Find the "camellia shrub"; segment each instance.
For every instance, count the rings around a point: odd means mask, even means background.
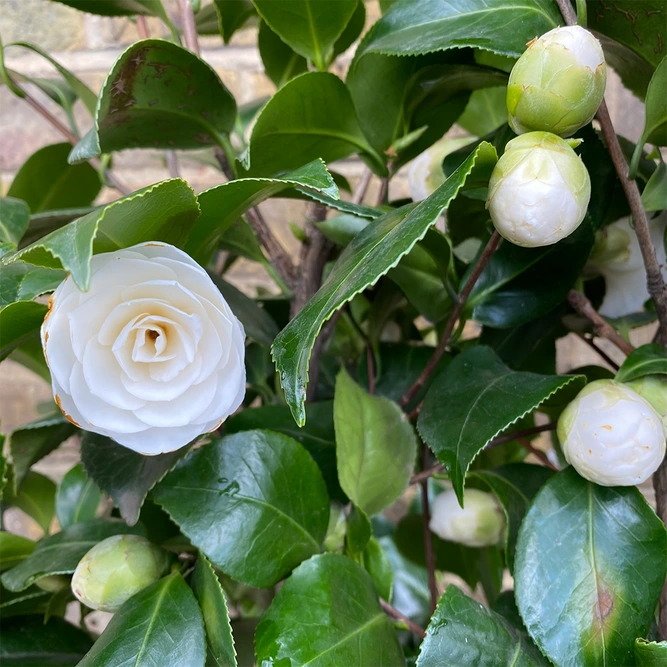
[[[2,665],[363,667],[594,666],[667,665],[667,493],[667,298],[665,256],[667,173],[660,147],[667,145],[667,7],[662,0],[384,0],[372,26],[362,0],[180,0],[169,15],[159,0],[60,0],[82,11],[128,18],[142,36],[119,56],[97,93],[34,44],[4,44],[1,50],[31,50],[56,65],[55,79],[33,79],[0,63],[3,85],[49,118],[64,139],[31,155],[0,200],[0,356],[22,364],[52,386],[53,402],[41,419],[6,434],[0,459],[1,509],[29,514],[44,533],[37,542],[0,530],[0,661]],[[246,23],[257,24],[259,54],[276,93],[242,108],[199,53],[199,34],[218,34],[226,42]],[[609,67],[646,107],[639,144],[616,135],[603,99]],[[164,155],[174,177],[129,193],[113,158],[124,149],[151,149]],[[258,206],[277,196],[301,201],[306,220],[292,228],[301,251],[289,254]],[[557,373],[556,343],[572,331],[592,347],[600,364]],[[80,444],[80,461],[56,483],[32,467],[73,435]],[[178,157],[185,153],[219,170],[219,184],[197,194],[178,174]],[[255,293],[227,274],[241,257],[266,273],[272,287]],[[354,186],[340,173],[342,158],[355,158],[363,173]],[[148,35],[146,15],[163,20],[166,39]],[[395,176],[405,174],[413,197],[396,200]],[[102,185],[115,194],[111,203],[96,204]],[[639,325],[655,338],[637,346]]]

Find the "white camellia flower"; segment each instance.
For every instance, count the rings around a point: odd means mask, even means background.
[[[435,498],[431,510],[430,530],[443,539],[473,547],[478,547],[495,545],[504,540],[505,535],[506,521],[504,513],[493,495],[476,489],[465,489],[464,508],[460,507],[456,494],[452,489],[440,494]]]
[[[565,458],[583,478],[603,486],[630,486],[642,483],[655,472],[664,458],[666,446],[666,433],[660,416],[650,403],[628,386],[611,380],[598,380],[587,385],[565,409],[558,421],[558,435]]]
[[[637,236],[630,223],[630,219],[626,217],[619,220],[598,232],[596,244],[591,260],[591,267],[599,272],[604,277],[606,287],[604,300],[598,310],[604,317],[615,318],[642,311],[644,303],[650,298],[647,286],[647,276]],[[663,277],[667,280],[667,260],[663,239],[667,222],[667,213],[663,213],[648,223],[653,243],[656,250],[658,261],[662,268]]]
[[[568,26],[553,29],[530,43],[511,71],[508,83],[506,100],[510,125],[517,134],[533,131],[546,131],[567,137],[592,120],[603,99],[606,82],[606,65],[603,51],[599,42],[590,32],[579,26]]]
[[[488,192],[487,207],[495,227],[504,238],[517,245],[527,247],[537,247],[551,245],[570,235],[582,222],[586,213],[590,197],[590,179],[586,167],[567,141],[547,132],[532,132],[520,136],[508,142],[504,153],[497,163],[491,175]]]
[[[113,438],[117,442],[142,454],[153,455],[178,449],[203,433],[216,429],[241,403],[245,393],[244,329],[205,271],[185,253],[165,243],[144,243],[122,250],[93,256],[90,289],[83,293],[69,276],[56,290],[50,300],[50,308],[41,329],[42,343],[51,374],[55,400],[65,416],[80,428]]]

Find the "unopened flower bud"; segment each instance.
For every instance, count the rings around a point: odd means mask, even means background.
[[[527,247],[537,247],[551,245],[570,235],[582,222],[586,213],[590,196],[590,179],[586,167],[567,141],[547,132],[533,132],[517,137],[508,143],[504,153],[494,168],[489,184],[487,207],[495,227],[504,238],[517,245]]]
[[[165,552],[141,536],[133,535],[117,535],[108,538],[95,545],[80,561],[74,573],[71,585],[74,595],[84,604],[93,609],[114,612],[129,598],[156,581],[164,574],[168,565],[168,558]]]
[[[532,42],[513,67],[509,80],[506,100],[510,125],[515,132],[546,131],[567,137],[592,120],[603,99],[606,82],[606,64],[600,43],[590,32],[579,26],[567,26],[553,29]]]
[[[632,389],[651,404],[658,414],[662,417],[663,422],[667,427],[667,375],[648,375],[627,383]]]
[[[493,495],[476,489],[466,489],[464,499],[464,508],[460,506],[455,492],[451,489],[438,495],[433,503],[431,510],[430,530],[443,539],[473,547],[496,545],[504,539],[506,522],[504,513]]]
[[[565,458],[583,478],[603,486],[630,486],[642,483],[658,468],[665,454],[666,434],[660,416],[649,402],[628,386],[611,380],[598,380],[587,385],[565,409],[558,421],[558,435]]]

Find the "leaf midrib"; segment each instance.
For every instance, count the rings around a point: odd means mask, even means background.
[[[596,603],[593,609],[599,609],[600,594],[598,578],[598,570],[595,552],[595,533],[593,519],[593,484],[587,481],[588,501],[589,508],[588,519],[589,547],[596,593]],[[603,666],[607,665],[606,654],[606,645],[604,627],[604,622],[600,614],[600,632]]]
[[[140,664],[140,659],[145,649],[148,637],[151,633],[152,628],[157,617],[159,609],[168,590],[172,583],[176,581],[176,577],[174,576],[165,582],[156,600],[152,615],[143,637],[142,643],[136,656],[134,663],[135,667]]]

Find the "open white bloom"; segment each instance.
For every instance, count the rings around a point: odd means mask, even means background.
[[[630,486],[642,483],[658,468],[665,454],[666,434],[660,416],[650,403],[626,385],[610,380],[598,380],[587,385],[565,409],[558,421],[558,436],[566,459],[582,477],[603,486]]]
[[[518,137],[508,143],[490,178],[487,202],[487,207],[495,227],[504,238],[517,245],[527,247],[538,247],[554,244],[571,234],[582,222],[586,213],[590,197],[590,179],[586,167],[567,141],[547,132],[532,132]]]
[[[508,84],[506,101],[509,115],[509,124],[516,133],[535,131],[546,131],[567,137],[592,120],[603,99],[606,82],[606,66],[603,51],[599,42],[590,32],[579,26],[568,26],[553,29],[532,42],[513,67]]]
[[[185,253],[164,243],[144,243],[125,249],[93,256],[90,289],[82,293],[69,276],[51,296],[50,308],[41,329],[43,348],[51,373],[55,400],[65,416],[81,428],[113,438],[117,442],[142,454],[153,455],[178,449],[199,435],[217,428],[241,403],[245,393],[244,329],[205,271]]]
[[[456,494],[452,489],[438,495],[433,503],[431,510],[430,530],[443,539],[473,547],[478,547],[495,545],[501,542],[505,536],[506,521],[504,513],[493,495],[476,489],[465,489],[464,508],[460,507]]]
[[[599,231],[595,249],[590,264],[604,277],[606,286],[605,297],[599,309],[600,314],[606,317],[616,318],[641,311],[645,302],[649,299],[646,271],[635,231],[631,226],[629,218],[623,218]],[[667,222],[667,213],[663,213],[656,218],[648,222],[653,244],[656,250],[658,261],[662,268],[663,275],[667,280],[667,261],[663,239]]]

